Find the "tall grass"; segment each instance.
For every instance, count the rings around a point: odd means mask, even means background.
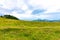
[[[30,29],[25,28],[21,29],[11,28],[7,29],[4,29],[0,30],[0,40],[60,40],[60,29],[56,29],[46,28],[40,28],[36,29],[38,28]]]
[[[0,18],[0,40],[60,40],[60,22],[35,22],[29,21],[15,20],[3,18]]]

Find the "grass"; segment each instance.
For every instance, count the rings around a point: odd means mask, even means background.
[[[0,40],[60,40],[60,22],[36,22],[26,21],[18,20],[14,20],[10,19],[0,18]]]
[[[14,28],[10,28],[8,29],[4,29],[0,30],[0,40],[60,40],[60,29],[56,29],[46,28],[40,28],[36,29],[38,28],[30,29],[32,28],[26,29],[28,28],[18,29]]]
[[[0,26],[1,28],[4,27],[2,28],[7,27],[19,27],[17,28],[24,27],[59,27],[60,29],[60,22],[38,22],[28,21],[16,20],[8,19],[4,18],[0,18]]]

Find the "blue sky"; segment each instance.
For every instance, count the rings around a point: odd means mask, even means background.
[[[56,20],[60,19],[60,0],[0,0],[0,15],[6,15],[4,14],[12,15],[22,20],[32,20],[39,19],[43,19]]]

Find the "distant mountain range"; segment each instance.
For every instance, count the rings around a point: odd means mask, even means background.
[[[52,20],[42,19],[44,20],[40,19],[36,19],[38,20],[34,20],[32,21],[44,22],[60,22],[60,20]]]

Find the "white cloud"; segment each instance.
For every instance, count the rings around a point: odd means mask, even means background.
[[[1,3],[0,3],[2,6],[1,5],[2,8],[11,9],[16,6],[16,0],[15,1],[11,0],[0,0]]]
[[[47,12],[52,12],[57,10],[60,9],[60,0],[29,0],[28,4],[29,3],[31,5],[36,6],[47,9]]]

